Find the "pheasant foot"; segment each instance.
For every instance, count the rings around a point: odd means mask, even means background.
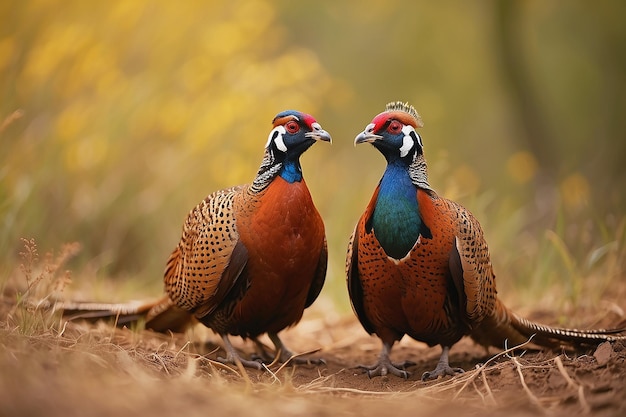
[[[450,347],[446,346],[442,346],[442,353],[439,362],[434,370],[429,372],[425,372],[421,377],[422,381],[433,380],[447,375],[454,376],[465,372],[462,368],[453,368],[449,366],[449,359],[448,359]]]
[[[297,356],[293,353],[284,345],[282,341],[279,337],[277,333],[268,333],[269,338],[275,346],[277,352],[280,352],[280,356],[279,358],[280,362],[284,363],[289,361],[296,364],[313,365],[325,365],[326,361],[321,358],[309,358]]]
[[[264,369],[263,363],[261,361],[253,360],[247,360],[242,358],[236,351],[232,345],[227,334],[220,335],[224,343],[227,354],[226,358],[217,357],[217,361],[226,364],[234,364],[236,365],[238,361],[245,367],[260,370]]]
[[[399,363],[394,363],[390,360],[389,355],[391,349],[391,345],[387,343],[383,343],[383,349],[379,357],[379,361],[375,364],[371,366],[359,365],[358,368],[364,369],[369,378],[376,376],[384,376],[390,373],[393,375],[406,379],[411,375],[404,368],[415,365],[415,363],[410,361],[406,361]]]

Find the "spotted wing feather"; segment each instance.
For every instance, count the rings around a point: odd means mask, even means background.
[[[220,303],[236,283],[247,261],[247,252],[243,244],[239,243],[239,237],[236,226],[233,202],[236,195],[241,192],[242,187],[234,187],[218,191],[210,195],[194,208],[190,212],[183,226],[183,232],[179,244],[168,260],[165,275],[165,290],[176,305],[200,318],[210,314]]]
[[[465,315],[464,320],[470,328],[481,322],[484,318],[492,314],[496,301],[495,277],[490,260],[489,251],[480,225],[476,219],[467,209],[452,201],[442,199],[447,206],[450,219],[454,229],[454,236],[455,240],[449,262],[450,270],[455,286],[460,295],[461,305],[460,311],[464,311]]]

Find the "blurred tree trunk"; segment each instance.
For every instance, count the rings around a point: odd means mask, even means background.
[[[529,69],[531,67],[522,41],[520,16],[522,15],[519,2],[506,0],[495,0],[494,7],[495,46],[494,50],[500,64],[503,81],[513,107],[513,111],[517,116],[523,142],[521,145],[534,155],[537,159],[539,167],[535,180],[536,188],[536,203],[539,217],[544,217],[554,212],[556,193],[557,174],[555,167],[558,166],[555,142],[540,101],[535,91]]]

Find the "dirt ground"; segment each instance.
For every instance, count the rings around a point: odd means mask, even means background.
[[[268,371],[242,370],[214,362],[223,352],[219,338],[200,326],[185,334],[162,335],[147,331],[119,329],[104,323],[59,323],[58,329],[23,334],[14,324],[20,319],[11,308],[11,301],[4,298],[0,326],[0,416],[45,415],[49,416],[86,415],[207,415],[252,416],[283,415],[332,416],[431,415],[575,415],[626,416],[626,344],[603,344],[594,351],[573,353],[528,350],[503,353],[495,349],[489,352],[466,338],[453,347],[450,358],[451,364],[468,370],[464,375],[423,383],[419,376],[436,365],[440,350],[406,338],[394,347],[391,359],[414,361],[416,365],[408,368],[411,374],[408,380],[390,376],[369,378],[356,366],[375,363],[381,342],[367,335],[352,315],[324,318],[306,315],[301,324],[282,333],[285,344],[295,352],[318,351],[308,356],[325,359],[326,364],[318,366],[269,364]],[[233,337],[234,344],[245,355],[253,354],[253,344]]]

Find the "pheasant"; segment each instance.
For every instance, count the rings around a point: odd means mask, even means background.
[[[346,262],[347,284],[353,310],[366,331],[379,337],[384,345],[375,366],[362,366],[370,377],[391,374],[405,378],[409,376],[405,369],[409,362],[394,364],[389,357],[393,344],[406,334],[431,346],[440,345],[442,350],[439,362],[434,370],[423,374],[422,380],[436,379],[441,376],[461,374],[463,369],[450,367],[448,357],[450,348],[466,334],[482,345],[502,347],[507,340],[514,345],[525,343],[530,337],[538,346],[555,347],[560,344],[580,346],[597,344],[603,341],[626,340],[623,330],[584,330],[553,328],[528,321],[509,310],[497,297],[495,279],[487,246],[479,223],[469,211],[455,202],[438,196],[429,184],[422,140],[416,129],[422,126],[420,117],[412,106],[399,102],[388,103],[385,111],[377,115],[355,139],[355,144],[370,143],[385,156],[387,167],[364,213],[360,218],[350,239]]]
[[[252,183],[214,192],[192,209],[184,222],[181,240],[167,261],[164,278],[166,296],[157,302],[141,305],[97,305],[81,304],[64,306],[66,314],[77,314],[81,317],[117,317],[118,323],[126,323],[145,316],[146,327],[159,331],[180,331],[196,320],[218,333],[224,342],[228,358],[220,360],[230,363],[240,362],[247,367],[262,369],[260,361],[242,359],[230,343],[229,334],[251,339],[261,346],[257,338],[266,332],[285,362],[291,355],[277,335],[280,331],[299,322],[305,309],[316,300],[324,284],[327,265],[327,246],[323,221],[314,204],[303,177],[299,157],[317,141],[331,142],[331,137],[310,115],[294,111],[284,111],[276,116],[266,144],[263,160]]]

